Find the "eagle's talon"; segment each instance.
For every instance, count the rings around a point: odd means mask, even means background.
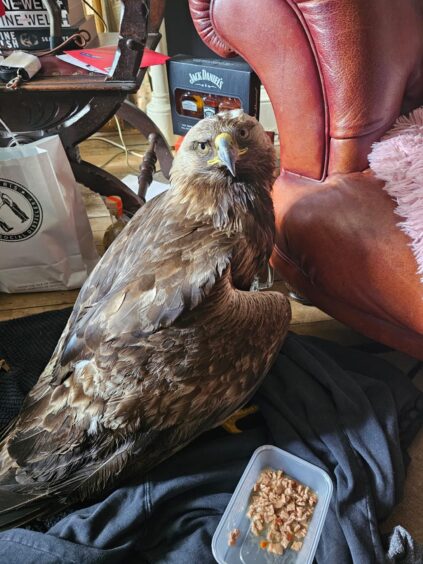
[[[226,420],[222,425],[222,426],[228,433],[235,434],[241,433],[242,431],[237,425],[238,421],[246,417],[259,411],[258,405],[251,405],[251,406],[244,408],[239,409]]]

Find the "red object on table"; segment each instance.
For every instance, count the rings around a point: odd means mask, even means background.
[[[184,136],[179,136],[176,141],[174,147],[175,147],[175,151],[176,153],[179,149],[182,142],[183,142]]]
[[[66,55],[71,57],[82,63],[91,67],[95,67],[100,72],[106,74],[109,72],[113,64],[117,46],[106,46],[104,47],[65,51]],[[145,47],[140,67],[141,68],[149,67],[155,65],[164,64],[170,57],[146,48]],[[67,61],[72,64],[68,58]]]

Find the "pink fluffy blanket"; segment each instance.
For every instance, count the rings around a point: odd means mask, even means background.
[[[423,284],[423,107],[414,110],[409,116],[401,116],[381,141],[374,144],[369,159],[370,166],[377,177],[385,181],[384,188],[397,203],[396,213],[404,219],[397,224],[412,239],[410,244],[417,261],[419,273]]]

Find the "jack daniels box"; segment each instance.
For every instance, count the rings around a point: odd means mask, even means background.
[[[260,82],[257,76],[246,62],[241,60],[202,59],[181,55],[177,55],[168,61],[168,74],[172,113],[173,129],[175,134],[183,135],[201,119],[225,110],[241,108],[247,113],[259,119]]]

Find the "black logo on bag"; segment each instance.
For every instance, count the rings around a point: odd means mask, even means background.
[[[0,179],[0,241],[12,242],[23,241],[35,235],[42,223],[42,209],[40,204],[36,197],[25,187],[13,181],[4,179]]]

